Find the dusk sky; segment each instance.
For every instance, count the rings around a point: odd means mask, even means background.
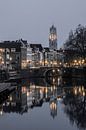
[[[49,45],[48,41],[49,33],[49,28],[54,24],[57,29],[58,39],[58,45],[60,48],[67,38],[70,31],[72,29],[74,30],[77,26],[79,24],[86,25],[86,0],[0,0],[0,41],[9,40],[16,40],[21,38],[26,40],[30,43],[40,43],[44,45],[42,46],[47,46]]]

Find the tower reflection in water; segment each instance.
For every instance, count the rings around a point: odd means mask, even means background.
[[[86,128],[86,89],[84,80],[83,82],[76,79],[75,80],[71,80],[63,79],[60,77],[57,78],[53,78],[47,79],[51,81],[47,81],[46,83],[45,79],[33,80],[33,79],[30,81],[26,81],[26,80],[19,83],[17,85],[16,89],[7,95],[6,99],[4,100],[3,96],[5,95],[1,96],[2,101],[0,107],[0,115],[4,115],[3,114],[12,112],[15,113],[15,112],[21,114],[21,115],[27,112],[28,112],[29,109],[33,109],[36,107],[43,107],[41,106],[45,103],[48,103],[49,105],[50,115],[51,115],[53,119],[57,116],[58,116],[58,103],[60,99],[61,101],[59,102],[64,105],[63,110],[64,108],[64,112],[68,117],[72,123],[72,124],[76,123],[78,127],[85,128]]]

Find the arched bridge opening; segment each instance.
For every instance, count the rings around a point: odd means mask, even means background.
[[[62,71],[61,68],[49,68],[51,69],[47,69],[44,73],[45,78],[48,83],[54,85],[56,85],[58,81],[58,77],[61,76]]]

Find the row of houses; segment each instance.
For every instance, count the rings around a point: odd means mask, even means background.
[[[60,63],[58,52],[57,50],[52,50],[47,47],[43,47],[42,44],[36,44],[28,43],[27,41],[20,39],[21,40],[12,41],[8,41],[0,42],[0,67],[3,68],[1,67],[6,67],[10,69],[19,69],[17,70],[29,67],[33,67],[46,66],[54,66],[52,65],[56,66],[58,62]]]

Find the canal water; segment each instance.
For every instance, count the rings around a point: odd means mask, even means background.
[[[85,80],[79,79],[70,79],[72,80],[67,79],[63,79],[60,77],[56,78],[51,78],[47,80],[43,79],[31,79],[16,81],[15,85],[15,89],[13,91],[0,94],[0,130],[86,130],[86,85]]]

